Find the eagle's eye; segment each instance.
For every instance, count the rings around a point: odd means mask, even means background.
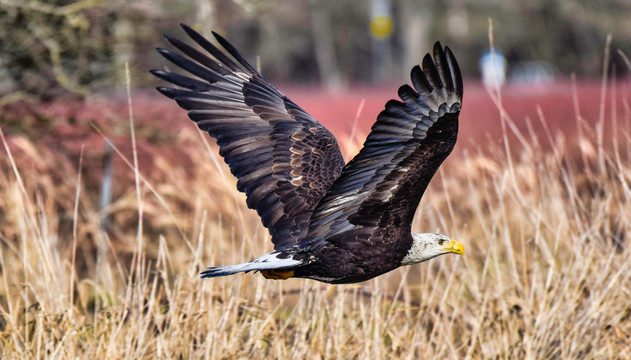
[[[446,241],[447,240],[441,239],[438,241],[439,246],[441,246],[445,245]]]

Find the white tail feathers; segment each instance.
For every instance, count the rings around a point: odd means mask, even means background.
[[[201,273],[201,277],[204,278],[224,276],[235,274],[241,272],[242,272],[277,269],[286,269],[301,265],[303,262],[299,260],[296,260],[290,257],[286,258],[279,258],[280,252],[273,252],[264,255],[249,262],[240,264],[215,267],[211,267]]]

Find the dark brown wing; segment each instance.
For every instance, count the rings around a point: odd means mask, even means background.
[[[185,76],[160,70],[151,71],[154,75],[183,89],[159,87],[160,92],[176,101],[200,127],[217,140],[221,155],[229,166],[233,175],[238,178],[237,188],[246,194],[248,207],[256,209],[265,227],[269,228],[276,250],[285,247],[304,237],[308,228],[308,221],[314,208],[339,175],[344,162],[335,138],[329,131],[303,110],[287,98],[262,76],[238,53],[236,49],[218,34],[213,33],[217,40],[231,56],[227,55],[186,25],[182,25],[187,34],[208,53],[201,52],[174,38],[165,36],[168,42],[186,56],[163,49],[157,49],[165,58],[196,77]]]
[[[455,59],[449,48],[442,49],[438,42],[433,48],[433,59],[428,53],[423,60],[422,69],[418,66],[412,69],[411,78],[414,89],[405,84],[397,91],[403,102],[390,100],[379,115],[360,153],[343,168],[342,173],[314,211],[310,225],[307,248],[333,242],[349,248],[368,246],[387,247],[398,245],[379,243],[404,239],[408,239],[415,211],[424,192],[435,172],[454,147],[458,129],[458,116],[460,111],[463,91],[461,74]]]

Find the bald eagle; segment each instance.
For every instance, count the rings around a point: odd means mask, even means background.
[[[462,244],[444,235],[432,233],[411,234],[412,220],[421,198],[433,175],[455,146],[463,92],[462,76],[454,56],[449,48],[436,43],[431,54],[425,56],[421,66],[414,66],[411,71],[412,86],[402,85],[397,92],[402,101],[390,100],[379,115],[359,154],[346,164],[333,134],[271,84],[224,38],[212,32],[223,51],[188,26],[181,24],[184,31],[200,47],[196,48],[165,34],[165,40],[180,52],[157,48],[160,55],[190,74],[186,75],[160,70],[152,70],[153,75],[177,87],[157,87],[158,91],[175,101],[200,128],[216,140],[221,155],[238,181],[237,189],[246,194],[248,207],[256,210],[271,235],[274,251],[242,264],[211,267],[201,273],[202,278],[224,276],[242,272],[259,271],[267,279],[307,278],[329,283],[351,283],[365,281],[404,265],[416,264],[446,253],[465,254]]]

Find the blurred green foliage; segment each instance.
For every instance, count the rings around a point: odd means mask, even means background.
[[[73,1],[32,1],[4,0],[0,3],[0,61],[5,75],[21,90],[31,94],[36,94],[47,99],[66,91],[81,95],[87,95],[94,82],[104,77],[109,70],[107,64],[111,62],[111,42],[108,38],[107,22],[108,12],[101,7],[101,2],[97,0]]]

